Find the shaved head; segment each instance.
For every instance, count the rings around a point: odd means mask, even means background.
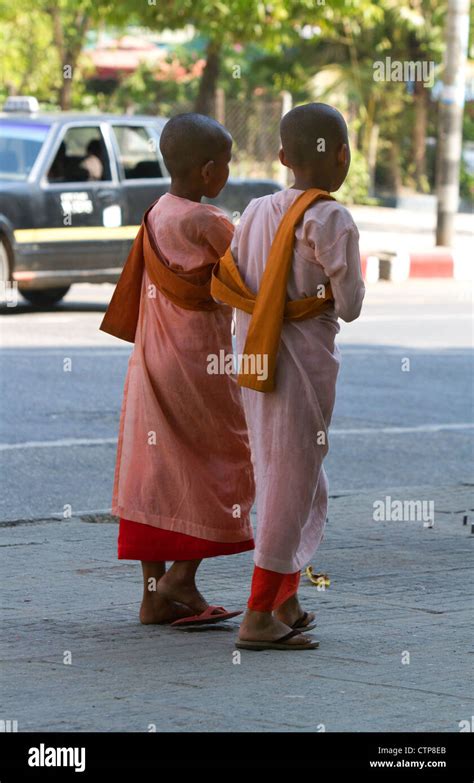
[[[199,169],[211,160],[230,149],[232,142],[232,137],[224,127],[217,121],[207,116],[195,113],[184,113],[171,118],[166,124],[162,132],[160,140],[160,149],[166,166],[172,178],[185,176],[194,170]]]
[[[303,168],[324,165],[324,160],[329,161],[337,151],[342,144],[348,144],[348,136],[346,123],[341,113],[334,108],[324,103],[309,103],[295,108],[288,112],[281,120],[280,131],[282,146],[288,165]]]

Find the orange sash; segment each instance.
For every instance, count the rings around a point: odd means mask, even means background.
[[[229,247],[212,272],[211,293],[215,299],[252,315],[244,349],[245,368],[242,361],[238,377],[238,384],[264,393],[274,391],[276,362],[280,342],[283,320],[303,320],[317,316],[329,309],[333,301],[330,285],[326,285],[324,297],[315,296],[293,301],[287,300],[287,285],[292,259],[295,237],[295,228],[308,207],[317,200],[324,199],[334,200],[328,192],[317,189],[309,189],[300,195],[291,206],[281,221],[271,246],[258,293],[254,294],[243,282]],[[268,357],[268,374],[266,380],[259,376],[251,359],[256,357]]]
[[[166,265],[148,232],[146,222],[148,214],[154,205],[153,203],[145,214],[138,233],[135,239],[105,315],[100,326],[101,330],[129,342],[134,343],[139,314],[143,273],[145,267],[152,284],[172,302],[183,309],[215,311],[220,306],[211,297],[210,289],[212,265],[196,270],[208,277],[202,284],[192,283],[184,277],[191,272],[183,273],[183,276]]]

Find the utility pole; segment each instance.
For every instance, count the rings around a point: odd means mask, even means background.
[[[462,125],[465,94],[465,74],[469,29],[469,10],[470,0],[448,0],[448,9],[445,30],[445,49],[443,83],[440,102],[437,165],[437,218],[436,245],[452,246],[454,230],[454,221],[459,203],[459,178],[462,149]]]

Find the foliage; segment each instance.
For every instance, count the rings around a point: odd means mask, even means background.
[[[55,52],[51,51],[52,37],[52,27],[49,18],[36,7],[27,6],[19,3],[14,10],[12,4],[1,2],[0,7],[2,22],[0,26],[0,48],[2,55],[0,90],[0,97],[2,101],[10,94],[30,94],[36,96],[41,103],[49,103],[53,91],[60,86],[59,60]],[[44,51],[50,51],[50,56],[44,57]]]
[[[316,99],[335,103],[349,118],[353,155],[351,174],[342,192],[343,199],[365,199],[376,181],[385,187],[406,186],[425,191],[433,186],[431,158],[433,148],[424,149],[426,137],[436,136],[437,106],[428,89],[393,81],[374,81],[374,62],[388,56],[398,61],[433,61],[436,65],[436,79],[440,79],[447,0],[285,0],[151,0],[138,4],[133,0],[37,0],[33,6],[28,0],[0,0],[2,63],[0,100],[8,94],[34,94],[45,108],[60,105],[89,110],[169,114],[198,100],[204,84],[208,94],[218,85],[230,101],[277,100],[283,90],[291,93],[294,104]],[[144,64],[133,74],[108,84],[92,78],[83,49],[88,31],[108,28],[125,29],[131,24],[154,31],[177,30],[192,24],[196,34],[191,43],[175,48],[168,61],[178,60],[187,72],[185,78],[163,78],[159,70]],[[472,103],[465,108],[464,137],[474,141],[474,109]],[[192,69],[197,59],[206,59],[210,67],[200,79]],[[463,168],[460,187],[465,194],[472,185],[467,169]],[[73,70],[73,80],[64,79],[64,66],[69,64]]]
[[[460,197],[470,203],[471,209],[474,204],[474,175],[467,165],[464,159],[461,160],[460,177]]]
[[[337,200],[347,205],[358,204],[372,205],[377,203],[376,199],[368,197],[369,185],[369,172],[366,158],[363,155],[359,150],[353,150],[352,153],[350,169],[346,180],[340,189],[335,195]]]

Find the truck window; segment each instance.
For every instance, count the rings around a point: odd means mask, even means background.
[[[126,179],[146,179],[163,177],[158,154],[156,140],[149,135],[147,129],[141,126],[114,125],[113,128],[116,136],[119,149],[119,156]]]
[[[6,180],[26,180],[49,132],[49,126],[38,123],[24,123],[20,121],[6,122],[0,126],[0,178]]]
[[[110,165],[108,156],[100,128],[96,126],[85,127],[80,126],[67,129],[48,173],[48,179],[49,183],[63,182],[67,183],[82,182],[106,181],[111,179]]]

